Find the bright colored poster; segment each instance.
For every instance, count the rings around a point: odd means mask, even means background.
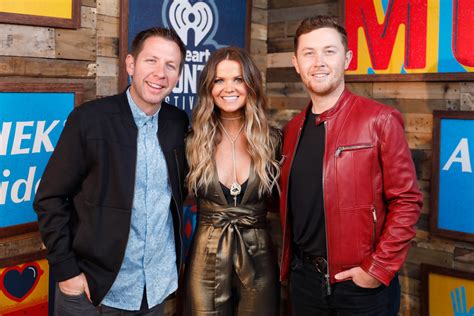
[[[472,168],[472,163],[474,163],[474,120],[464,119],[454,119],[442,118],[440,124],[439,177],[438,216],[438,228],[451,231],[474,234],[474,214],[473,210],[474,200],[474,174]]]
[[[429,316],[463,316],[474,315],[474,281],[472,280],[463,279],[441,274],[431,273],[429,275],[429,304]]]
[[[471,29],[474,24],[474,1],[469,0],[345,0],[345,23],[348,36],[348,47],[354,54],[347,75],[378,74],[408,74],[431,73],[461,73],[474,72],[474,33]]]
[[[43,316],[48,316],[48,302],[49,280],[49,266],[46,259],[34,261],[6,267],[0,269],[0,315],[5,316],[22,316],[26,315]]]
[[[72,12],[73,0],[0,0],[0,12],[31,15],[35,16],[39,16],[70,19],[72,18]]]
[[[37,218],[32,206],[36,190],[44,169],[59,138],[68,115],[74,107],[74,93],[24,92],[0,92],[0,228],[32,222],[36,222]]]

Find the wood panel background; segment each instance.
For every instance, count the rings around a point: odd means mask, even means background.
[[[76,30],[8,24],[0,24],[0,81],[27,83],[33,82],[48,83],[81,83],[85,86],[84,101],[117,93],[119,29],[119,0],[81,0],[81,27]],[[373,98],[400,110],[404,116],[406,134],[416,166],[419,184],[423,191],[425,203],[408,258],[400,273],[403,295],[400,315],[420,315],[420,263],[427,263],[458,269],[474,273],[474,244],[439,238],[430,235],[428,227],[431,176],[432,110],[474,110],[474,77],[473,80],[460,82],[380,82],[348,83],[349,88],[358,94]],[[338,0],[252,0],[251,52],[265,78],[269,104],[269,115],[274,124],[281,127],[307,104],[308,96],[290,62],[293,51],[293,35],[300,20],[308,16],[319,14],[338,15]],[[37,232],[0,239],[0,259],[44,248]],[[281,233],[277,214],[270,214],[275,243],[280,249]],[[286,284],[282,288],[281,316],[286,314],[287,305]],[[171,301],[167,308],[166,315],[173,314],[175,301]]]
[[[416,166],[418,181],[424,195],[424,205],[421,217],[417,225],[417,233],[405,264],[400,271],[400,279],[402,286],[402,300],[399,315],[420,315],[420,263],[430,263],[439,266],[453,268],[474,273],[474,244],[450,240],[432,236],[429,232],[430,192],[432,160],[432,110],[474,110],[474,75],[471,75],[472,80],[462,82],[444,81],[430,82],[380,82],[348,83],[348,87],[355,93],[372,98],[398,109],[404,115],[406,136]],[[306,91],[291,64],[293,49],[294,34],[300,20],[306,17],[319,14],[327,14],[338,16],[338,0],[268,0],[267,79],[267,94],[269,99],[271,118],[280,127],[305,107],[309,99]]]

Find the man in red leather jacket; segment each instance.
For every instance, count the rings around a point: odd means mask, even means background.
[[[283,159],[281,169],[281,197],[280,206],[283,231],[283,249],[281,267],[281,280],[290,276],[290,287],[293,315],[390,315],[394,309],[390,285],[396,274],[406,259],[410,241],[415,235],[415,227],[422,205],[422,196],[418,188],[414,166],[404,134],[403,122],[400,113],[394,109],[369,99],[354,95],[345,88],[344,73],[352,59],[352,52],[347,50],[347,34],[337,21],[329,17],[319,16],[304,20],[296,31],[294,65],[311,97],[308,107],[288,123],[284,130]]]

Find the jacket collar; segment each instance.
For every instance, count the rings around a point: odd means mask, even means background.
[[[128,100],[126,92],[130,86],[128,86],[122,93],[118,95],[119,101],[119,105],[120,113],[122,116],[124,122],[127,126],[132,127],[136,129],[136,125]],[[173,107],[167,103],[162,101],[161,107],[159,113],[158,119],[159,133],[160,135],[167,127],[167,122],[170,118],[170,116],[172,109],[169,107]]]
[[[152,115],[149,115],[142,111],[139,107],[134,101],[130,93],[130,89],[126,89],[127,99],[136,125],[139,128],[143,127],[146,123],[151,121],[152,122],[156,124],[157,124],[157,119],[159,116],[159,114],[161,107]]]
[[[341,109],[345,108],[352,96],[352,94],[346,87],[334,106],[319,115],[316,124],[320,124],[325,121],[335,116]],[[301,113],[299,118],[301,126],[303,125],[307,115],[308,111],[311,111],[312,105],[312,101],[310,100],[305,110]]]
[[[158,137],[160,144],[164,144],[167,140],[166,135],[166,130],[168,129],[169,125],[171,105],[167,104],[166,102],[162,101],[160,112],[160,114],[158,118]]]
[[[122,93],[118,95],[118,101],[120,113],[123,123],[128,127],[130,127],[134,129],[137,129],[135,122],[128,100],[126,92],[129,88],[131,86],[128,86]]]

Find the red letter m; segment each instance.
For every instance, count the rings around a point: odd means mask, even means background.
[[[348,35],[348,48],[353,51],[354,55],[349,70],[356,70],[358,57],[358,28],[362,27],[364,31],[373,67],[376,70],[382,70],[388,67],[394,46],[398,29],[401,24],[405,24],[405,68],[410,69],[415,69],[424,68],[426,63],[427,21],[427,0],[389,0],[383,23],[379,24],[377,20],[376,13],[373,0],[346,0],[345,16],[346,28]]]

